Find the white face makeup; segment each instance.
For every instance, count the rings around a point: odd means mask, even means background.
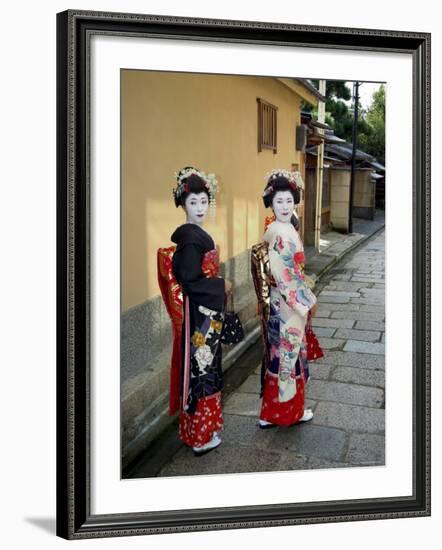
[[[208,211],[209,205],[208,196],[204,191],[199,193],[190,193],[186,199],[184,205],[186,213],[187,218],[187,222],[196,224],[201,225],[206,217]]]
[[[289,222],[294,209],[294,200],[293,196],[291,192],[287,190],[288,191],[277,191],[272,201],[272,206],[277,220],[281,222]]]

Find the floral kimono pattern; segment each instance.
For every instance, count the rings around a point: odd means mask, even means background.
[[[179,423],[179,434],[184,443],[190,446],[201,446],[210,441],[214,432],[223,429],[223,422],[221,406],[221,393],[223,386],[221,347],[220,340],[224,317],[225,298],[224,293],[224,279],[218,276],[219,270],[218,252],[211,237],[198,225],[188,223],[179,227],[172,236],[172,241],[176,242],[177,246],[172,258],[173,273],[182,290],[183,302],[183,321],[181,337],[181,370],[180,389],[181,405]]]
[[[281,425],[287,425],[297,422],[303,414],[304,404],[304,383],[309,379],[305,335],[305,329],[309,311],[316,302],[316,297],[306,284],[302,268],[305,259],[301,239],[292,224],[275,221],[268,226],[264,239],[268,244],[268,252],[271,272],[274,282],[270,292],[270,312],[267,328],[267,344],[269,348],[269,361],[265,375],[262,406],[260,418]]]

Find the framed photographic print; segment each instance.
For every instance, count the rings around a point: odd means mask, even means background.
[[[423,516],[430,513],[430,34],[422,33],[68,10],[57,15],[57,535],[69,539]]]

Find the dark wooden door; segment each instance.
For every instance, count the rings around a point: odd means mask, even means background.
[[[315,215],[316,193],[316,168],[312,167],[306,166],[305,188],[304,227],[304,244],[314,246],[315,242],[314,241]]]

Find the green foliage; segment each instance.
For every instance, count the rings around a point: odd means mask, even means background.
[[[385,88],[383,84],[374,94],[372,103],[366,110],[359,107],[357,145],[359,149],[375,157],[380,163],[385,163]],[[353,112],[343,100],[349,101],[352,97],[352,92],[344,81],[330,81],[326,82],[326,109],[325,122],[333,128],[335,135],[350,143],[352,142]],[[313,107],[303,102],[302,109],[310,113],[316,118],[318,114],[317,107]],[[319,87],[319,81],[311,80],[315,86]]]
[[[368,131],[361,133],[358,137],[359,148],[376,157],[379,162],[385,165],[385,86],[381,85],[378,91],[374,92],[371,105],[367,110],[365,114],[365,119],[368,127]]]

